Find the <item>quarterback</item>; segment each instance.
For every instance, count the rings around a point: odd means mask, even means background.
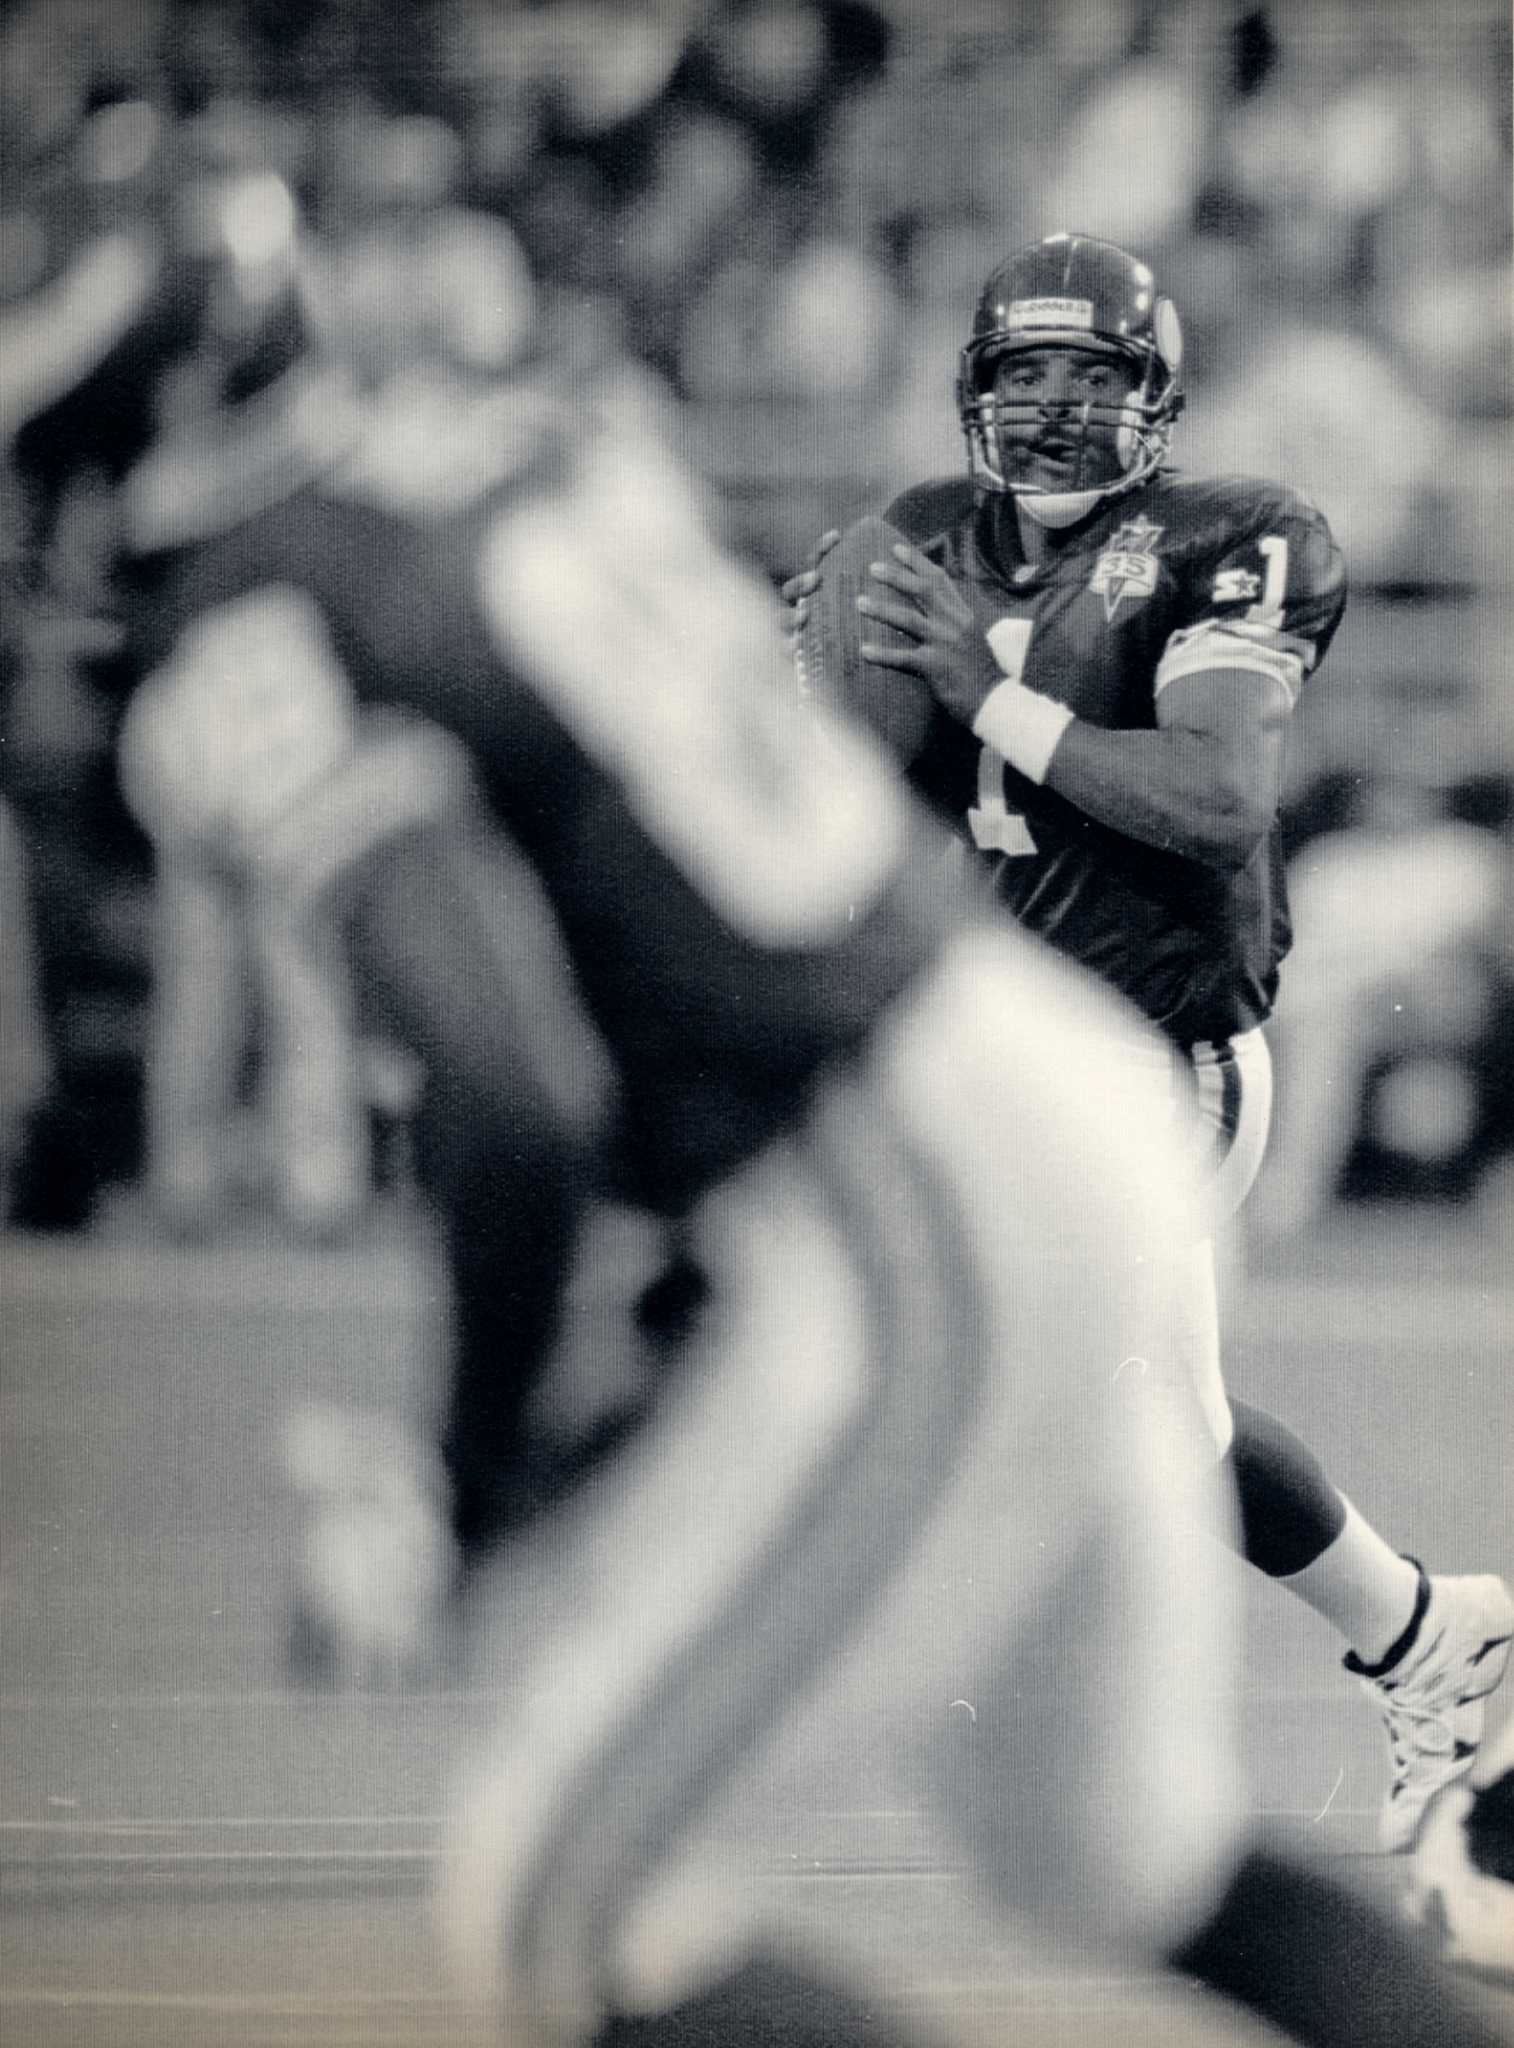
[[[900,536],[860,597],[862,656],[930,687],[936,711],[906,764],[909,781],[979,855],[993,893],[1019,924],[1123,994],[1157,1028],[1156,1050],[1124,1074],[1129,1087],[1196,1102],[1209,1139],[1214,1224],[1237,1210],[1262,1164],[1271,1104],[1271,1061],[1263,1033],[1290,938],[1278,819],[1289,714],[1336,633],[1347,595],[1343,561],[1322,513],[1291,488],[1250,477],[1189,478],[1167,464],[1169,440],[1182,405],[1182,323],[1148,267],[1116,245],[1062,232],[1015,253],[986,280],[958,367],[957,394],[968,459],[965,473],[904,490],[884,513]],[[1190,1313],[1168,1371],[1196,1379],[1212,1436],[1237,1482],[1244,1554],[1335,1625],[1350,1646],[1345,1660],[1386,1721],[1392,1771],[1379,1822],[1384,1849],[1406,1850],[1430,1799],[1474,1760],[1488,1696],[1508,1662],[1514,1603],[1496,1576],[1433,1577],[1382,1539],[1278,1420],[1226,1394],[1220,1376],[1213,1252],[1206,1240],[1172,1250],[1184,1273]],[[802,605],[817,586],[814,564],[784,587]]]

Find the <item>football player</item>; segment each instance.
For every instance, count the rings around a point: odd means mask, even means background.
[[[957,374],[967,473],[906,489],[884,514],[905,536],[859,601],[864,656],[929,684],[937,711],[907,769],[910,782],[982,856],[994,894],[1019,923],[1131,1000],[1161,1032],[1167,1049],[1127,1084],[1195,1101],[1209,1132],[1215,1224],[1234,1214],[1259,1172],[1270,1117],[1271,1061],[1263,1033],[1290,938],[1278,819],[1289,714],[1339,626],[1347,589],[1341,555],[1319,510],[1287,486],[1246,477],[1187,477],[1166,462],[1182,401],[1182,324],[1148,266],[1121,248],[1082,234],[1057,233],[1009,257],[985,283]],[[1387,1543],[1333,1484],[1305,1445],[1272,1416],[1226,1395],[1220,1376],[1213,1254],[1207,1241],[1180,1250],[1190,1306],[1184,1342],[1167,1366],[1196,1374],[1214,1440],[1238,1486],[1244,1556],[1331,1622],[1349,1645],[1345,1660],[1385,1720],[1392,1765],[1378,1830],[1385,1850],[1407,1849],[1428,1801],[1475,1757],[1487,1696],[1508,1661],[1514,1602],[1497,1576],[1435,1577]],[[798,605],[812,593],[830,535],[784,593]],[[903,646],[865,637],[869,619],[903,630]]]
[[[876,1926],[847,1963],[815,1887],[774,1895],[722,1856],[789,1762],[861,1747],[912,1773],[998,1920],[1177,1964],[1309,2040],[1365,2047],[1479,2039],[1477,2018],[1367,1908],[1247,1841],[1215,1672],[1232,1658],[1233,1622],[1208,1542],[1173,1562],[1222,1509],[1211,1463],[1126,1401],[1131,1276],[1184,1221],[1190,1178],[1150,1105],[1069,1072],[1066,1057],[1133,1028],[1112,999],[949,891],[934,827],[859,733],[798,709],[772,595],[715,544],[689,480],[635,413],[526,357],[507,388],[460,385],[418,439],[388,408],[368,417],[308,366],[272,360],[133,492],[142,704],[224,727],[210,768],[138,736],[158,775],[294,898],[340,901],[361,973],[427,1066],[426,1179],[451,1240],[462,1357],[446,1447],[458,1541],[475,1557],[482,1669],[511,1672],[505,1717],[463,1779],[441,1905],[448,1938],[528,2039],[768,2039],[797,1999],[828,2042],[880,2031],[844,1991],[899,1982]],[[677,1225],[709,1291],[642,1424],[593,1482],[503,1546],[497,1467],[551,1335],[588,1192],[602,1186]],[[284,717],[291,675],[393,715],[385,745],[317,750]],[[501,857],[492,925],[453,819],[450,741],[465,748]],[[1317,1963],[1322,1928],[1339,1984],[1390,1983],[1392,2011],[1344,2013]]]

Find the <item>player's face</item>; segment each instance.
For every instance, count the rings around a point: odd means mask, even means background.
[[[1117,444],[1121,409],[1139,381],[1137,371],[1115,357],[1059,345],[1015,351],[999,358],[992,385],[995,433],[1004,481],[1050,492],[1068,492],[1099,487],[1117,480],[1123,472]]]

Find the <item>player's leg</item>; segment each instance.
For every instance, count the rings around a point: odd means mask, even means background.
[[[713,1279],[701,1326],[642,1431],[544,1525],[522,1531],[491,1563],[472,1594],[479,1667],[517,1673],[516,1697],[461,1783],[439,1905],[442,1932],[465,1974],[498,2006],[585,2039],[607,2012],[660,2013],[703,1995],[756,1951],[763,1931],[742,1858],[729,1870],[716,1818],[785,1707],[824,1664],[864,1596],[867,1564],[848,1527],[860,1478],[871,1478],[882,1510],[887,1493],[871,1441],[891,1411],[863,1432],[866,1305],[831,1198],[797,1150],[784,1147],[702,1204],[693,1224],[700,1263]],[[927,1379],[900,1362],[883,1380],[891,1401],[936,1399]],[[687,1843],[701,1822],[716,1840],[712,1869]],[[886,1436],[897,1452],[903,1419]]]
[[[993,935],[931,984],[860,1074],[834,1078],[802,1132],[703,1201],[693,1225],[712,1291],[701,1331],[644,1430],[551,1527],[503,1552],[478,1590],[483,1666],[507,1648],[519,1693],[461,1784],[440,1912],[455,1952],[504,2005],[585,2033],[608,2011],[647,2015],[675,2010],[762,1953],[837,1955],[835,1891],[771,1880],[752,1861],[751,1817],[793,1773],[835,1795],[897,1779],[915,1788],[933,1839],[963,1848],[1015,1961],[1048,1932],[1153,1958],[1195,1924],[1232,1859],[1239,1794],[1216,1674],[1232,1654],[1232,1623],[1207,1512],[1221,1500],[1212,1462],[1152,1441],[1116,1393],[1129,1337],[1130,1268],[1148,1255],[1159,1209],[1147,1126],[1122,1141],[1061,1065],[1075,1017],[1061,977]],[[846,1977],[885,1993],[941,1957],[900,1948],[876,1925],[851,1931]],[[1190,1570],[1171,1570],[1170,1544],[1194,1551]]]
[[[1385,1719],[1393,1770],[1380,1817],[1380,1839],[1387,1850],[1404,1850],[1435,1790],[1463,1772],[1477,1752],[1486,1698],[1506,1667],[1514,1624],[1514,1603],[1501,1580],[1490,1576],[1432,1577],[1385,1539],[1333,1484],[1311,1450],[1278,1419],[1246,1402],[1229,1400],[1231,1432],[1225,1462],[1239,1502],[1242,1555],[1333,1625],[1349,1647],[1346,1662]],[[1198,1113],[1218,1153],[1212,1214],[1217,1227],[1237,1212],[1254,1182],[1264,1154],[1272,1097],[1270,1059],[1261,1033],[1250,1033],[1226,1047],[1196,1047],[1193,1068]],[[1188,1254],[1194,1262],[1192,1344],[1210,1399],[1221,1386],[1217,1313],[1202,1298],[1213,1287],[1211,1254],[1202,1246]],[[1205,1330],[1213,1332],[1214,1355],[1205,1355]]]
[[[1502,2048],[1501,2038],[1437,1973],[1427,1970],[1419,1948],[1323,1869],[1304,1866],[1288,1855],[1257,1848],[1240,1865],[1210,1920],[1179,1951],[1173,1966],[1242,2009],[1268,2020],[1286,2038],[1318,2048]],[[716,1984],[660,2013],[612,2017],[595,2037],[594,2048],[891,2048],[904,2041],[901,2016],[800,1973],[788,1962],[757,1955]],[[1506,1880],[1496,1902],[1477,1913],[1463,1892],[1461,1917],[1452,1921],[1454,1952],[1500,1973],[1514,1960],[1514,1887]]]
[[[1075,1941],[1087,1934],[1142,1950],[1162,1926],[1190,1920],[1168,1951],[1174,1967],[1297,2041],[1327,2048],[1495,2048],[1491,2028],[1380,1909],[1292,1850],[1244,1838],[1236,1827],[1222,1691],[1232,1625],[1205,1523],[1204,1473],[1213,1470],[1194,1416],[1186,1426],[1142,1397],[1142,1356],[1122,1345],[1115,1377],[1119,1464],[1096,1479],[1108,1515],[1078,1513],[1077,1461],[1097,1462],[1097,1435],[1066,1428],[1056,1449],[1039,1443],[1024,1411],[1019,1443],[995,1439],[991,1409],[980,1425],[1001,1479],[1034,1497],[1038,1482],[1066,1487],[1061,1513],[1083,1532],[1072,1556],[1041,1535],[1040,1569],[1021,1576],[1017,1592],[1036,1582],[1040,1596],[1018,1607],[1012,1594],[998,1631],[981,1615],[977,1646],[988,1651],[969,1683],[977,1714],[951,1723],[958,1753],[929,1742],[924,1780],[970,1846],[974,1870],[1019,1919]],[[1079,1375],[1115,1333],[1072,1306],[1078,1278],[1066,1274],[1055,1319],[1038,1325],[1024,1274],[1013,1287],[1021,1317],[1004,1325],[1095,1413],[1104,1388]],[[1184,1336],[1185,1288],[1165,1290],[1128,1218],[1125,1239],[1152,1283],[1141,1314],[1155,1352],[1167,1317]],[[972,1160],[971,1135],[954,1125],[951,1099],[923,1095],[916,1129],[934,1132],[958,1161]],[[983,1156],[968,1169],[982,1205],[966,1213],[1001,1220],[1012,1197]],[[976,1110],[970,1051],[958,1038],[950,1067],[958,1116]],[[1126,1168],[1133,1185],[1147,1185],[1161,1148],[1135,1119],[1130,1132],[1139,1161]],[[1111,1102],[1095,1118],[1106,1175],[1118,1186],[1122,1164],[1111,1148],[1118,1118]],[[1074,1185],[1088,1175],[1075,1126],[1064,1123],[1059,1139]],[[1116,1286],[1118,1275],[1083,1248],[1081,1287]],[[1053,1233],[1077,1234],[1072,1219],[1048,1213],[1044,1186],[1031,1206]],[[1105,1257],[1122,1236],[1114,1214],[1090,1221]],[[993,1505],[981,1500],[973,1508],[979,1539],[993,1530]],[[1141,1870],[1151,1891],[1138,1910],[1128,1900]],[[930,1630],[903,1632],[917,1656]],[[1045,1084],[1020,1046],[1022,1076]],[[917,1674],[897,1670],[901,1697]],[[1037,1139],[1022,1127],[1022,1161]],[[1158,1211],[1140,1220],[1160,1236]],[[990,1149],[998,1133],[978,1120]]]
[[[304,1675],[321,1679],[374,1669],[424,1669],[442,1648],[438,1627],[457,1580],[534,1500],[538,1484],[524,1442],[524,1415],[550,1358],[587,1193],[602,1055],[567,983],[558,940],[532,875],[498,844],[482,845],[457,821],[394,832],[342,865],[330,904],[342,923],[358,1001],[417,1057],[424,1073],[415,1162],[451,1281],[449,1347],[420,1413],[409,1417],[295,1416],[285,1462],[301,1511],[301,1567],[290,1650]]]
[[[1432,1961],[1424,1944],[1326,1866],[1306,1860],[1294,1850],[1260,1841],[1243,1857],[1208,1918],[1173,1954],[1173,1968],[1278,2029],[1285,2038],[1314,2048],[1503,2048],[1506,2037]]]
[[[1179,1414],[1187,1413],[1181,1390],[1190,1381],[1199,1391],[1200,1407],[1237,1499],[1239,1548],[1246,1561],[1296,1594],[1375,1660],[1388,1656],[1413,1619],[1423,1580],[1418,1566],[1395,1551],[1338,1491],[1309,1447],[1271,1413],[1228,1395],[1222,1379],[1213,1248],[1208,1240],[1168,1249],[1165,1262],[1171,1273],[1174,1305],[1169,1314],[1164,1356],[1148,1360],[1143,1379],[1149,1400],[1157,1407],[1177,1401]]]
[[[718,1981],[659,2013],[613,2014],[594,2037],[593,2048],[905,2048],[906,2041],[922,2048],[920,2037],[905,2028],[899,2016],[800,1969],[788,1959],[757,1953]]]
[[[366,853],[343,877],[344,922],[360,997],[421,1061],[425,1076],[418,1135],[418,1173],[436,1211],[453,1287],[453,1356],[441,1445],[452,1487],[455,1533],[470,1558],[518,1517],[531,1492],[521,1445],[522,1418],[552,1347],[589,1181],[590,1135],[603,1108],[608,1067],[573,991],[559,942],[533,874],[499,842],[456,829],[425,828],[397,834]]]
[[[327,919],[293,914],[282,891],[263,888],[254,881],[248,892],[248,916],[263,1016],[261,1100],[270,1176],[283,1216],[296,1231],[316,1241],[337,1241],[356,1226],[368,1201],[370,1164],[367,1118],[347,972],[336,931]]]
[[[217,866],[202,847],[164,837],[156,841],[152,996],[145,1087],[148,1180],[154,1201],[168,1227],[193,1238],[215,1230],[226,1207],[235,1160],[233,1129],[238,1070],[248,1022],[248,968],[241,894],[237,880]]]

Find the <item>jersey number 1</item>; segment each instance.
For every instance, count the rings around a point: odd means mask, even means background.
[[[1005,776],[1007,764],[1003,756],[985,744],[979,753],[977,781],[977,802],[967,811],[967,822],[975,845],[983,852],[998,852],[1012,857],[1036,854],[1038,848],[1023,814],[1008,807]],[[1001,618],[987,631],[987,641],[1006,677],[1021,682],[1034,622],[1026,619]]]

